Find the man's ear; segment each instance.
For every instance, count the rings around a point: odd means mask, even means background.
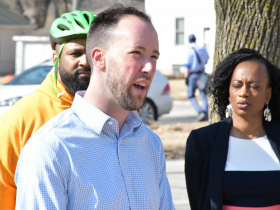
[[[58,57],[58,53],[55,51],[54,50],[52,57],[53,63],[55,64]],[[59,62],[58,64],[58,69],[59,67]]]
[[[100,47],[97,47],[92,50],[91,57],[94,67],[99,68],[97,69],[104,70],[105,68],[105,54],[106,54],[104,49]]]

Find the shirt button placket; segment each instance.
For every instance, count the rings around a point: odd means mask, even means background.
[[[129,201],[130,208],[134,209],[133,208],[133,205],[134,199],[133,195],[132,184],[130,180],[131,174],[130,175],[129,163],[127,155],[126,148],[125,147],[127,146],[124,141],[124,139],[121,139],[119,143],[119,155],[121,168],[123,175],[125,183],[124,183],[126,188]]]

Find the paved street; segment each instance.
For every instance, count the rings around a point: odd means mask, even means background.
[[[187,100],[173,100],[173,106],[169,114],[166,114],[160,117],[157,122],[159,124],[166,124],[181,123],[196,122],[197,116],[198,115],[195,110],[192,106],[190,102]],[[200,105],[200,101],[198,101]]]

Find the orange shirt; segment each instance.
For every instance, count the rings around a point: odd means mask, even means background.
[[[16,197],[16,186],[14,180],[14,176],[19,155],[21,150],[31,136],[50,119],[59,113],[71,107],[74,97],[58,81],[57,88],[60,93],[65,90],[66,92],[59,99],[53,89],[54,85],[53,72],[52,70],[47,76],[36,92],[23,98],[13,106],[13,107],[0,117],[0,210],[15,209]]]

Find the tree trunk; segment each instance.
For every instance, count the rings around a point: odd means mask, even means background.
[[[257,50],[265,57],[277,66],[280,67],[280,21],[279,16],[280,4],[280,0],[215,0],[216,22],[216,33],[214,57],[214,62],[213,67],[215,68],[219,61],[225,58],[231,52],[241,48],[249,48]],[[211,123],[219,121],[219,117],[213,112],[213,102],[211,98],[210,103],[209,118]]]
[[[48,9],[49,5],[51,1],[52,0],[35,0],[34,2],[34,6],[33,8],[34,12],[32,17],[34,22],[37,26],[37,28],[41,28],[44,27],[45,22]]]
[[[21,4],[20,0],[0,0],[0,4],[4,6],[9,8],[12,11],[17,14],[18,14],[22,15],[24,11],[23,9],[22,2]]]

